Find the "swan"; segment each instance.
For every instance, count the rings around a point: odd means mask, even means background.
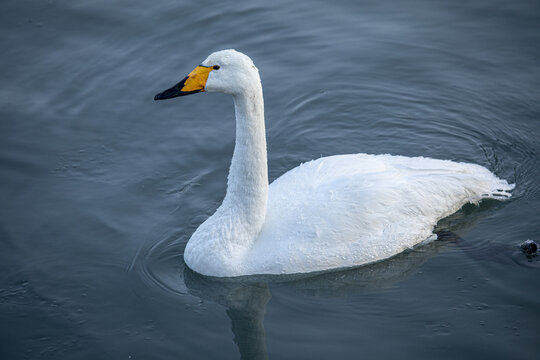
[[[155,96],[154,100],[162,100],[202,92],[223,92],[233,96],[236,121],[236,141],[229,171],[226,195],[219,209],[196,229],[185,247],[184,260],[188,267],[199,274],[215,277],[233,277],[251,275],[308,273],[359,266],[388,258],[429,239],[434,239],[433,229],[439,220],[457,211],[466,203],[478,204],[480,200],[489,198],[501,200],[509,198],[514,185],[498,177],[482,166],[423,157],[409,157],[388,155],[352,154],[324,157],[304,163],[281,176],[269,185],[268,180],[263,95],[258,69],[247,55],[232,49],[214,52],[179,83]]]

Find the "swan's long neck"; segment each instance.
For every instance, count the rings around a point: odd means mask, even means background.
[[[217,274],[241,274],[246,273],[247,262],[246,257],[251,246],[257,239],[265,221],[268,191],[267,161],[262,87],[257,73],[247,83],[247,88],[241,93],[234,95],[234,100],[236,120],[236,142],[228,177],[227,193],[221,205],[212,216],[205,221],[194,233],[186,246],[184,257],[187,265],[192,269],[200,273],[208,275]]]
[[[260,81],[257,77],[256,81],[250,82],[250,88],[243,92],[234,96],[234,100],[236,120],[236,141],[228,178],[227,192],[222,206],[234,220],[242,233],[234,235],[229,241],[236,242],[240,245],[247,245],[256,238],[262,227],[265,219],[268,191],[267,154],[265,132],[263,95]]]

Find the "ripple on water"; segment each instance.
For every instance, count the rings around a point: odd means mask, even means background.
[[[142,247],[132,263],[130,270],[134,270],[139,273],[144,283],[150,287],[159,289],[174,296],[183,295],[188,295],[189,292],[184,281],[183,276],[185,265],[183,261],[183,252],[185,244],[188,235],[175,232],[167,234],[156,243],[149,243]]]

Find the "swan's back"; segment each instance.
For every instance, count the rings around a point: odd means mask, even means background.
[[[288,172],[273,182],[269,188],[266,222],[245,263],[246,270],[261,273],[285,273],[308,272],[360,265],[380,260],[396,254],[429,238],[437,221],[453,213],[467,203],[477,203],[484,198],[507,198],[513,186],[498,178],[485,168],[478,165],[419,157],[414,158],[386,155],[351,154],[327,157],[305,163]]]

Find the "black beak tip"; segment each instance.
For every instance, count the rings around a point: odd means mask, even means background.
[[[170,99],[170,98],[175,96],[176,94],[171,91],[173,89],[170,89],[163,91],[155,95],[154,98],[155,101],[160,100]]]
[[[159,93],[155,95],[154,99],[155,101],[160,100],[164,100],[169,99],[180,96],[183,96],[193,92],[184,92],[181,90],[184,86],[185,82],[188,78],[187,77],[172,87]]]

